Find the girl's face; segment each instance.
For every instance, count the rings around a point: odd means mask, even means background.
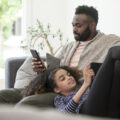
[[[65,95],[69,95],[71,93],[75,92],[76,82],[74,77],[70,75],[70,72],[69,74],[66,70],[62,69],[59,69],[61,70],[58,70],[55,74],[54,80],[57,87],[54,88],[54,92],[59,93]]]

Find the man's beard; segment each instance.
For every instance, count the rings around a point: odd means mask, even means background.
[[[90,28],[89,30],[89,25],[84,32],[80,35],[80,34],[75,32],[73,33],[78,35],[79,36],[74,39],[77,41],[86,41],[90,35],[91,33]]]

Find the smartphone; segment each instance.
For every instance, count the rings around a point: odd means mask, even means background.
[[[40,61],[42,65],[41,68],[46,68],[43,62],[38,53],[35,49],[30,49],[30,51],[33,57],[38,59],[36,60],[39,61]]]
[[[95,77],[99,69],[102,64],[103,63],[98,63],[94,62],[90,64],[90,68],[93,69],[93,70],[95,74]],[[90,88],[91,88],[94,77],[91,82]]]
[[[96,75],[99,69],[102,64],[103,63],[98,63],[94,62],[90,64],[90,68],[93,69],[93,70],[95,74]]]

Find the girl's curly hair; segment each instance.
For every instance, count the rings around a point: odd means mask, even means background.
[[[53,88],[57,87],[56,86],[54,79],[54,76],[57,71],[61,69],[63,69],[69,72],[75,79],[77,84],[80,84],[79,80],[82,76],[82,72],[76,68],[75,67],[61,66],[62,67],[52,69],[48,69],[45,71],[39,74],[36,78],[32,80],[29,84],[21,93],[23,97],[24,97],[36,94],[44,93],[49,92],[53,92]]]
[[[24,97],[36,94],[45,93],[47,91],[46,88],[46,84],[49,72],[51,71],[47,70],[41,73],[34,79],[30,82],[28,86],[26,86],[24,90],[23,89],[21,93],[22,95]]]

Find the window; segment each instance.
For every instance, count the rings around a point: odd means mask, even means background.
[[[5,63],[6,59],[14,55],[15,55],[15,52],[14,51],[18,52],[19,50],[18,46],[16,46],[20,43],[21,35],[21,25],[22,15],[20,14],[22,9],[22,0],[1,0],[0,3],[0,11],[1,9],[0,14],[0,89],[3,89],[4,88],[5,72]]]

